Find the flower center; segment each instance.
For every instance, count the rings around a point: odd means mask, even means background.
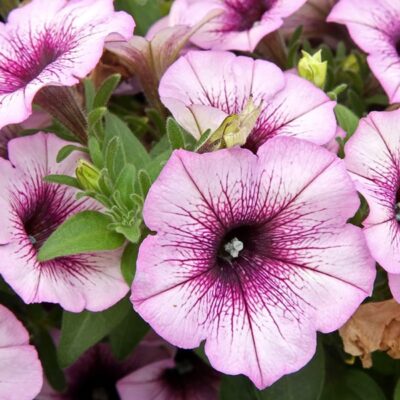
[[[218,263],[221,268],[227,264],[231,266],[236,262],[240,262],[243,257],[252,256],[260,246],[260,242],[264,239],[263,230],[258,225],[243,225],[232,229],[226,233],[220,243],[217,255]]]
[[[27,237],[34,249],[38,251],[47,239],[57,228],[62,223],[79,207],[81,203],[76,201],[72,195],[68,195],[67,189],[60,186],[40,182],[35,184],[27,185],[26,190],[19,192],[15,197],[13,204],[14,210],[18,218],[21,230],[20,237]]]
[[[227,17],[227,27],[226,31],[244,31],[248,30],[257,25],[260,21],[264,13],[270,9],[274,0],[226,0],[225,2],[228,7],[230,11],[229,15]]]
[[[15,31],[9,42],[12,50],[7,52],[4,49],[0,54],[0,94],[9,94],[23,88],[30,82],[37,78],[43,71],[47,69],[50,76],[56,77],[58,72],[64,65],[61,65],[56,68],[52,68],[52,64],[75,46],[76,42],[75,36],[67,24],[64,28],[47,28],[36,37],[30,32],[20,35]],[[66,67],[68,60],[64,60]]]
[[[230,241],[224,244],[224,249],[232,258],[236,258],[238,257],[241,250],[243,250],[244,246],[243,242],[242,242],[238,239],[235,237]]]

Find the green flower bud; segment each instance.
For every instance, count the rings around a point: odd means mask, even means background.
[[[300,76],[308,80],[316,85],[317,87],[322,88],[324,87],[326,81],[327,71],[327,61],[322,61],[321,54],[321,49],[313,55],[311,55],[302,49],[302,54],[303,56],[300,60],[298,64],[298,72]]]
[[[345,58],[342,63],[343,70],[346,71],[351,72],[355,74],[357,74],[360,72],[360,68],[357,57],[353,54],[351,54]]]
[[[215,132],[211,133],[209,137],[200,150],[200,152],[205,151],[212,151],[224,148],[230,148],[236,146],[241,146],[245,144],[247,139],[254,127],[261,112],[261,105],[257,106],[254,103],[253,99],[250,97],[242,111],[238,114],[234,114],[227,116]]]
[[[86,190],[100,192],[99,181],[101,174],[99,170],[95,166],[89,162],[85,160],[81,159],[78,163],[77,167],[75,171],[76,177],[81,187]]]

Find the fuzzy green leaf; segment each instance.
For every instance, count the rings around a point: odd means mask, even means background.
[[[39,261],[45,261],[59,257],[76,254],[108,250],[112,250],[122,246],[124,242],[124,237],[116,232],[111,231],[108,227],[111,222],[109,217],[97,211],[84,211],[73,216],[60,225],[57,230],[53,232],[40,249],[37,257]]]
[[[105,79],[104,81],[94,97],[93,106],[95,108],[101,107],[105,107],[110,99],[113,92],[118,85],[121,79],[121,74],[114,74]]]
[[[133,309],[128,299],[124,299],[112,307],[102,312],[92,312],[86,311],[79,313],[73,313],[64,311],[62,322],[60,344],[58,350],[58,356],[61,367],[67,367],[76,361],[82,353],[98,342],[111,332],[124,318]]]

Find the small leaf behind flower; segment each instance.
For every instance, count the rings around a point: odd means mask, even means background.
[[[97,211],[84,211],[71,217],[62,224],[53,232],[40,249],[37,258],[41,262],[50,260],[59,257],[77,254],[115,249],[123,245],[125,240],[123,236],[115,232],[111,231],[108,227],[111,222],[109,217]]]
[[[58,350],[58,356],[61,367],[67,367],[76,361],[80,355],[107,335],[120,323],[129,312],[132,312],[132,307],[128,299],[124,299],[112,307],[102,312],[92,312],[86,311],[79,313],[73,313],[64,311],[62,322],[60,344]]]

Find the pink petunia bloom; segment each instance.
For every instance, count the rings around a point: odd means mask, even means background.
[[[340,0],[329,15],[328,21],[344,24],[346,25],[352,38],[360,48],[368,54],[368,64],[386,92],[391,103],[400,101],[400,41],[400,5],[397,1],[377,0]]]
[[[0,399],[31,400],[39,393],[43,383],[42,368],[35,348],[29,344],[29,335],[27,331],[20,321],[4,306],[0,305]]]
[[[167,347],[165,342],[158,338],[158,341],[145,339],[138,345],[133,353],[124,360],[118,360],[114,355],[108,343],[100,343],[89,349],[71,366],[65,370],[67,385],[66,389],[63,393],[55,392],[46,381],[37,400],[78,400],[101,399],[119,399],[116,385],[118,381],[134,371],[139,369],[149,364],[163,360],[170,359],[171,355],[171,350]],[[144,400],[144,398],[132,396],[131,399]]]
[[[197,139],[208,129],[216,130],[228,115],[241,112],[251,97],[256,105],[262,104],[262,111],[244,147],[255,151],[269,139],[277,135],[295,136],[322,145],[327,143],[334,137],[337,126],[333,110],[335,103],[328,98],[325,93],[306,80],[291,73],[284,73],[272,63],[243,56],[236,56],[230,52],[204,51],[191,51],[172,65],[163,76],[159,89],[161,99],[177,121]]]
[[[58,151],[68,143],[54,136],[39,133],[35,135],[11,140],[8,146],[8,160],[0,159],[1,194],[0,201],[0,224],[2,228],[0,234],[0,273],[6,281],[26,303],[47,302],[58,303],[66,310],[77,312],[87,309],[93,311],[98,311],[108,308],[122,298],[129,291],[120,271],[120,250],[90,254],[82,254],[57,258],[46,262],[38,261],[37,254],[41,246],[54,230],[70,216],[80,211],[88,209],[99,209],[98,204],[87,198],[78,201],[75,197],[77,192],[76,188],[44,182],[43,178],[50,174],[60,174],[73,175],[78,161],[82,157],[77,151],[61,163],[55,162]]]
[[[105,40],[112,34],[118,34],[127,39],[131,37],[134,29],[134,20],[127,14],[122,12],[114,13],[113,0],[32,0],[30,3],[11,12],[6,24],[0,23],[0,128],[11,123],[20,123],[32,113],[32,103],[35,96],[45,86],[71,86],[76,84],[94,68],[102,54]]]
[[[284,18],[292,14],[304,4],[307,0],[175,0],[171,9],[168,22],[170,26],[181,24],[192,26],[213,10],[220,10],[221,15],[210,22],[192,38],[192,42],[198,46],[205,49],[253,51],[261,39],[281,26]]]
[[[214,370],[203,362],[200,358],[191,351],[183,350],[178,350],[175,357],[152,363],[132,373],[119,381],[117,385],[118,390],[121,400],[130,400],[134,399],[147,400],[184,400],[188,399],[193,400],[218,400],[219,396],[219,374]]]
[[[372,255],[381,266],[389,272],[389,282],[394,297],[400,302],[400,261],[399,257],[400,241],[400,135],[398,127],[400,123],[400,110],[391,112],[373,112],[367,117],[361,120],[358,129],[345,146],[346,165],[358,189],[368,202],[370,212],[367,218],[363,223],[366,239]]]
[[[270,385],[282,376],[300,369],[312,358],[316,344],[316,331],[331,332],[341,326],[352,314],[363,299],[370,294],[375,275],[374,264],[369,254],[361,229],[345,223],[359,207],[359,198],[342,161],[329,151],[306,141],[287,137],[271,139],[261,147],[256,155],[246,149],[236,148],[201,154],[184,151],[175,151],[149,192],[144,207],[144,220],[149,229],[157,233],[145,239],[140,248],[131,298],[134,308],[153,328],[158,334],[176,346],[187,349],[197,347],[205,339],[205,351],[213,367],[227,374],[245,374],[260,388]]]

